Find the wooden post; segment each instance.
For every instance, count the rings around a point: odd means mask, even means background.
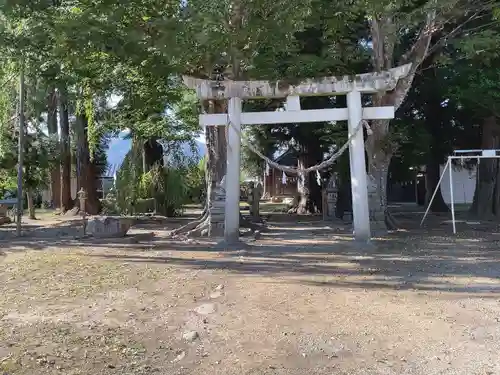
[[[371,238],[367,184],[366,161],[365,154],[363,129],[361,129],[351,141],[349,146],[352,198],[354,233],[356,240],[366,242]],[[349,136],[351,136],[363,119],[363,111],[360,92],[355,90],[347,93],[348,121],[348,126]]]
[[[227,168],[225,185],[226,189],[224,237],[227,244],[235,243],[239,241],[239,220],[240,210],[239,206],[240,200],[240,175],[241,125],[242,102],[240,98],[234,97],[229,100],[228,110],[229,118],[227,145]]]

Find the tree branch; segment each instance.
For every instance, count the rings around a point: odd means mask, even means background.
[[[427,14],[427,18],[426,23],[422,28],[419,33],[417,39],[409,50],[404,54],[400,60],[403,64],[412,62],[412,72],[414,73],[418,68],[420,64],[428,54],[430,44],[433,34],[437,30],[436,25],[436,10],[434,9]]]
[[[454,37],[464,28],[466,24],[474,20],[476,20],[480,18],[479,13],[481,12],[477,11],[471,16],[466,20],[458,25],[448,33],[440,38],[433,46],[429,48],[429,53],[431,53],[435,51],[446,43],[450,38]],[[482,27],[486,25],[483,25],[482,26],[472,29],[466,30],[469,31],[469,32]],[[495,23],[492,23],[487,25],[488,26]]]
[[[372,42],[373,54],[373,60],[374,68],[376,72],[382,72],[384,65],[384,54],[382,38],[381,26],[379,20],[377,16],[373,16],[371,23]]]
[[[426,22],[420,31],[416,40],[409,50],[401,58],[400,62],[408,63],[412,64],[409,74],[398,81],[394,90],[386,95],[381,99],[382,104],[388,104],[393,105],[396,111],[400,107],[407,93],[410,88],[417,70],[422,62],[428,54],[432,37],[436,30],[436,9],[434,8],[428,12]],[[432,0],[435,4],[439,0]]]

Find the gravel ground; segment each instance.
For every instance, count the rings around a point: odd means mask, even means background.
[[[0,367],[4,374],[236,374],[317,375],[346,374],[500,374],[500,250],[496,233],[461,228],[461,236],[452,237],[440,226],[426,232],[413,231],[397,233],[378,239],[372,247],[355,245],[343,230],[331,231],[312,221],[296,224],[278,223],[259,240],[244,248],[225,252],[214,250],[213,243],[202,241],[169,241],[162,231],[151,227],[136,229],[135,233],[155,230],[155,240],[117,241],[113,243],[82,242],[60,239],[56,246],[46,236],[2,243],[5,253],[0,259]]]

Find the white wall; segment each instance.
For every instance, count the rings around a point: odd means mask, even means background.
[[[467,203],[468,204],[472,203],[475,190],[476,178],[476,169],[474,166],[471,170],[459,167],[453,167],[452,171],[453,191],[454,203],[459,204]],[[450,183],[449,172],[447,169],[441,184],[441,190],[444,200],[447,204],[451,204],[450,193]],[[444,168],[444,164],[440,169],[442,174]]]

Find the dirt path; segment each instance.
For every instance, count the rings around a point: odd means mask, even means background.
[[[314,374],[500,374],[500,248],[494,234],[488,241],[469,238],[466,234],[452,239],[440,233],[430,236],[406,233],[380,240],[374,248],[358,247],[340,231],[336,235],[312,222],[292,226],[283,222],[245,250],[224,253],[212,250],[209,243],[193,242],[176,244],[161,238],[147,244],[122,243],[106,244],[68,242],[55,248],[23,251],[9,249],[0,264],[0,369],[9,374],[265,374],[293,375]]]

